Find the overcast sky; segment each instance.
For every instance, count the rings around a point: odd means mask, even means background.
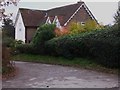
[[[118,1],[120,0],[82,0],[83,1],[84,1],[95,17],[98,21],[99,23],[103,23],[104,25],[109,24],[113,24],[114,19],[113,17],[116,12],[116,11],[118,7]],[[19,5],[18,3],[18,7],[27,8],[33,9],[46,10],[48,9],[62,6],[76,3],[81,0],[68,0],[64,1],[66,0],[20,0]],[[11,9],[9,8],[8,8],[9,10]],[[13,10],[12,8],[11,10]]]

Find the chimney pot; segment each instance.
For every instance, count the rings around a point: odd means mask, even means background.
[[[80,0],[76,3],[80,3],[84,1]]]

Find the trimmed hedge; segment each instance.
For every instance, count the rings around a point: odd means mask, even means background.
[[[120,52],[120,40],[119,33],[120,35],[120,30],[117,29],[119,28],[111,28],[108,30],[101,30],[90,32],[82,33],[84,34],[69,35],[57,38],[55,38],[46,42],[45,44],[46,50],[47,53],[51,55],[58,55],[63,56],[68,58],[79,57],[88,57],[95,58],[96,62],[97,62],[108,67],[112,67],[111,68],[115,67],[119,67],[119,61],[118,63],[120,56],[119,58]]]

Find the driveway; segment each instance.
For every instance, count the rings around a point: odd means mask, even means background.
[[[82,69],[78,68],[67,67],[56,65],[41,64],[37,63],[21,62],[16,62],[16,65],[19,69],[18,73],[15,77],[5,81],[4,80],[2,84],[3,88],[109,88],[118,87],[118,76],[116,75],[102,73],[89,70]]]

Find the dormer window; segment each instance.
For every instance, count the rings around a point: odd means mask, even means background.
[[[46,24],[51,24],[50,18],[48,17],[46,21]]]
[[[56,24],[56,27],[61,28],[61,26],[57,16],[55,16],[53,23]]]

